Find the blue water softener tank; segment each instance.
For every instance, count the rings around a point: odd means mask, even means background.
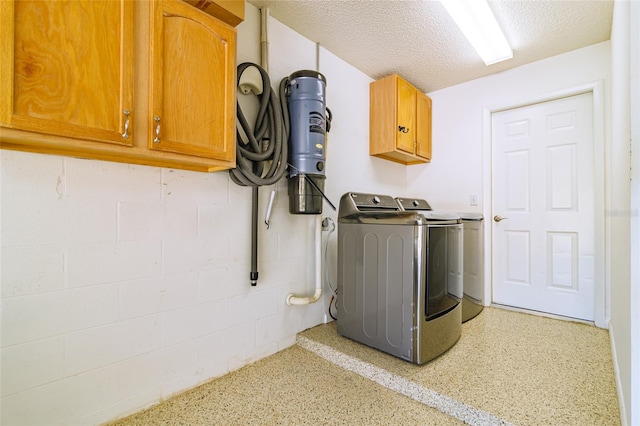
[[[320,72],[308,70],[301,70],[290,75],[288,86],[288,105],[290,121],[288,185],[290,202],[289,211],[293,214],[322,214],[322,196],[320,192],[324,190],[327,121],[326,116],[326,79]]]

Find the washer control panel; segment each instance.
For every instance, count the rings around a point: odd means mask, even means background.
[[[349,193],[350,196],[356,206],[360,210],[384,210],[388,209],[395,210],[399,210],[399,207],[394,198],[390,196],[386,195],[362,193]]]
[[[427,201],[423,199],[407,198],[402,198],[398,197],[397,200],[398,204],[402,207],[403,210],[408,211],[412,211],[417,210],[421,211],[432,210],[430,206]]]

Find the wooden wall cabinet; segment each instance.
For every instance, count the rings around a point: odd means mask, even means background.
[[[371,83],[370,88],[370,155],[405,164],[416,164],[430,162],[432,141],[431,134],[431,118],[432,108],[431,99],[400,77],[394,74]]]
[[[189,155],[231,162],[235,160],[235,115],[236,111],[235,84],[235,28],[204,13],[181,1],[164,0],[155,2],[151,42],[150,93],[151,117],[149,131],[149,149]]]
[[[11,128],[127,146],[132,146],[132,140],[124,129],[126,121],[125,110],[133,111],[133,82],[134,78],[133,57],[134,4],[126,1],[107,2],[2,1],[0,5],[2,14],[2,57],[1,63],[2,106],[0,110],[0,123]]]
[[[0,90],[3,94],[0,104],[0,148],[202,171],[215,171],[235,167],[235,79],[236,29],[180,0],[130,1],[126,0],[29,1],[0,1]]]

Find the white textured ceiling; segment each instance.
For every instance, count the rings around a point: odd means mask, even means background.
[[[439,2],[435,0],[247,0],[258,8],[268,7],[270,15],[309,39],[319,44],[348,63],[375,79],[397,72],[423,92],[433,91],[607,40],[610,36],[613,8],[613,0],[496,0],[489,3],[514,52],[513,59],[486,67]]]

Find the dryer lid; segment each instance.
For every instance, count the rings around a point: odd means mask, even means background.
[[[404,211],[420,212],[428,221],[460,221],[461,217],[457,213],[433,211],[427,200],[416,198],[407,198],[399,197],[395,199],[400,206],[401,206]]]
[[[483,214],[479,213],[471,212],[463,212],[459,213],[459,215],[462,220],[477,221],[481,221],[484,219]]]
[[[443,212],[427,211],[423,211],[422,214],[428,221],[460,221],[461,217],[457,213]]]

